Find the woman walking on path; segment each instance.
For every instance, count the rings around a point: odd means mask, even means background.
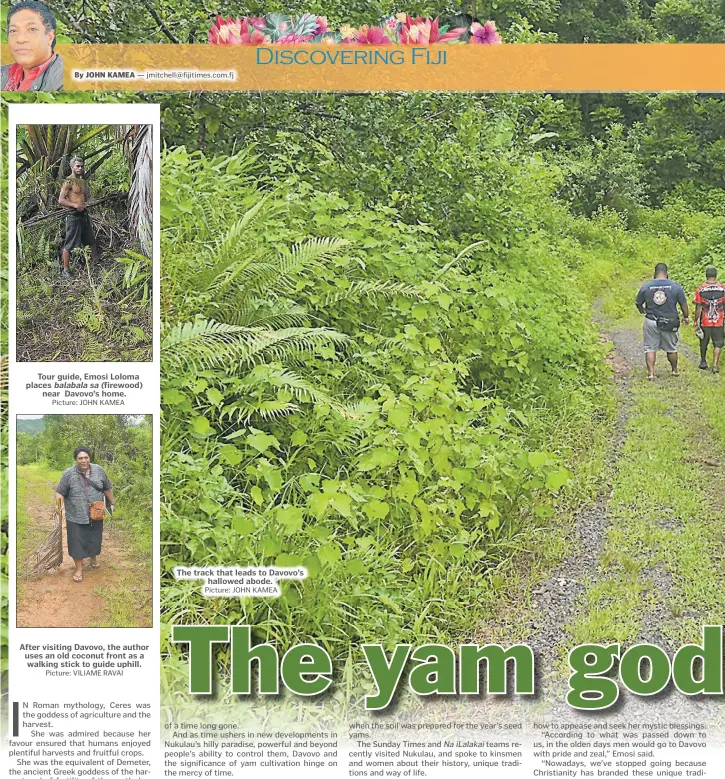
[[[82,567],[84,558],[90,558],[91,568],[96,569],[101,566],[96,557],[101,552],[102,534],[106,500],[110,512],[113,513],[114,501],[112,486],[103,468],[90,462],[90,450],[86,447],[79,447],[74,450],[75,465],[65,470],[56,489],[56,496],[60,499],[66,520],[68,552],[75,564],[73,580],[80,583],[83,579]]]

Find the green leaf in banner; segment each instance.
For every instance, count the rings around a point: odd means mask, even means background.
[[[209,435],[211,428],[210,424],[207,418],[202,416],[197,416],[192,419],[191,424],[193,430],[196,434],[204,436]]]
[[[294,17],[294,28],[293,32],[297,35],[302,36],[311,36],[317,28],[317,18],[314,14],[308,13],[304,13]]]
[[[281,523],[288,534],[294,533],[298,531],[302,528],[304,520],[304,512],[300,507],[294,506],[287,506],[277,509],[276,516],[277,521]]]
[[[223,396],[221,392],[216,388],[212,387],[207,390],[206,395],[210,403],[215,406],[220,404],[223,400]]]
[[[274,42],[284,35],[290,33],[293,28],[292,21],[290,17],[282,13],[270,13],[266,15],[266,23],[263,32],[270,37],[271,41]]]
[[[227,444],[220,447],[219,452],[219,457],[232,466],[237,465],[243,458],[243,453],[236,447],[230,444]]]
[[[247,444],[261,453],[272,447],[279,448],[280,444],[278,440],[273,436],[258,430],[255,430],[254,432],[248,435],[245,441]]]
[[[320,561],[324,565],[329,565],[333,566],[340,561],[342,556],[338,544],[334,542],[330,542],[323,545],[317,550],[317,555]]]
[[[263,495],[262,491],[259,486],[255,485],[250,489],[250,494],[254,502],[257,506],[261,506],[263,503]]]

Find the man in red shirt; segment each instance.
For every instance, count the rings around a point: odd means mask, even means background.
[[[8,9],[7,24],[8,47],[14,61],[11,65],[2,66],[0,81],[0,89],[4,91],[54,91],[63,89],[63,60],[54,52],[56,29],[56,21],[53,12],[37,0],[21,0]]]
[[[710,340],[713,344],[713,373],[718,373],[718,365],[721,351],[725,343],[725,286],[717,282],[717,269],[709,265],[706,269],[706,282],[698,287],[694,297],[694,302],[696,309],[694,321],[696,330],[701,329],[702,335],[700,346],[701,361],[699,367],[704,370],[708,369],[707,353]]]

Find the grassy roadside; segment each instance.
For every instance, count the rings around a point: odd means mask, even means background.
[[[725,488],[721,467],[710,467],[709,462],[722,464],[725,452],[712,435],[702,410],[694,370],[688,362],[682,368],[682,382],[669,380],[663,385],[637,385],[629,427],[608,510],[611,522],[600,564],[601,578],[587,590],[584,610],[570,629],[575,643],[616,641],[629,642],[638,638],[652,614],[657,616],[656,630],[674,643],[697,639],[701,624],[715,623],[725,610],[725,574],[720,563],[725,542],[721,520],[722,510],[718,497]]]
[[[610,522],[597,573],[588,584],[578,615],[568,629],[574,643],[618,641],[625,643],[646,637],[672,647],[699,638],[702,624],[720,622],[725,609],[725,569],[723,562],[725,535],[722,524],[722,496],[725,492],[725,386],[720,378],[698,370],[687,355],[697,351],[697,340],[692,332],[684,329],[679,379],[671,379],[661,354],[658,363],[659,380],[646,383],[642,365],[636,366],[632,384],[632,405],[625,444],[614,477],[612,495],[607,508]],[[642,322],[630,308],[621,307],[616,300],[631,300],[629,285],[620,279],[603,307],[609,329],[628,330],[638,339]]]
[[[525,539],[526,551],[513,558],[506,574],[506,583],[500,592],[498,599],[477,629],[476,640],[480,643],[495,641],[505,643],[526,642],[541,621],[535,602],[537,588],[564,558],[577,552],[576,523],[578,513],[592,506],[608,485],[613,475],[611,457],[615,432],[618,401],[614,382],[607,382],[598,397],[600,407],[590,420],[583,421],[579,430],[586,430],[585,440],[580,437],[578,448],[572,446],[561,454],[574,475],[545,532],[532,533]],[[633,310],[629,293],[623,297],[619,287],[634,287],[649,267],[647,259],[655,241],[650,235],[632,236],[621,234],[622,241],[614,239],[609,247],[596,243],[579,258],[581,269],[578,281],[584,304],[593,307],[597,319],[620,315],[624,317]],[[612,282],[617,279],[616,289]]]

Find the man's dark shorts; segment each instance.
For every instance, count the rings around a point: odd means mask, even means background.
[[[93,246],[95,243],[91,220],[88,212],[84,210],[83,212],[73,211],[66,217],[66,233],[63,248],[69,251],[84,246]]]
[[[703,344],[706,349],[711,340],[714,346],[714,347],[722,349],[725,345],[725,324],[718,327],[707,327],[703,326],[702,329],[704,335],[703,340]]]

